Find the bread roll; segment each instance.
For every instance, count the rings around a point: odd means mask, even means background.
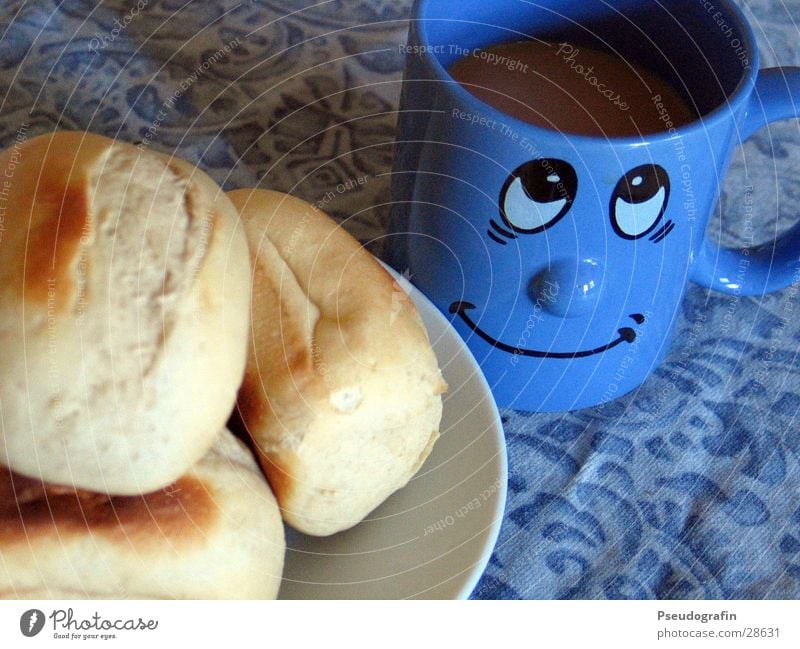
[[[260,460],[275,493],[285,520],[299,530],[312,535],[328,535],[353,526],[396,490],[405,485],[424,462],[438,436],[445,385],[421,320],[411,300],[374,258],[330,218],[305,201],[275,191],[238,190],[229,194],[243,217],[254,267],[251,343],[245,377],[237,402],[241,419],[260,450]]]
[[[285,553],[283,524],[274,498],[251,453],[225,429],[207,455],[176,482],[161,490],[142,496],[110,496],[52,486],[0,469],[0,598],[38,599],[251,598],[274,598],[278,592]]]
[[[181,160],[88,133],[62,132],[35,137],[0,154],[0,213],[5,219],[0,241],[0,421],[0,462],[19,473],[50,482],[119,495],[145,493],[172,483],[206,453],[231,412],[244,369],[249,317],[250,268],[245,236],[230,201],[204,172]]]

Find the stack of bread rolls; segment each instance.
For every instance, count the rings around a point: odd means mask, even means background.
[[[204,172],[185,161],[88,133],[56,132],[27,140],[0,155],[0,209],[4,226],[0,233],[0,481],[0,598],[272,598],[278,594],[285,551],[283,519],[305,533],[327,535],[354,525],[416,473],[438,435],[445,384],[415,307],[379,263],[322,212],[286,194],[244,189],[226,196]],[[226,428],[236,403],[235,423],[250,435],[246,445]]]

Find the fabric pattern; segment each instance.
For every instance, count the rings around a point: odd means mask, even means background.
[[[691,285],[669,356],[639,390],[602,408],[561,414],[503,412],[510,465],[509,499],[501,535],[487,571],[472,596],[479,598],[797,598],[800,594],[800,297],[796,287],[758,298],[725,296]],[[264,0],[151,0],[46,2],[5,2],[0,12],[0,145],[57,128],[90,130],[180,155],[204,167],[225,189],[259,185],[292,193],[319,204],[378,255],[382,253],[390,199],[389,174],[403,60],[399,46],[405,42],[410,0],[329,0],[324,2]],[[757,214],[756,240],[765,240],[795,221],[800,203],[800,134],[796,120],[764,128],[737,152],[728,175],[712,230],[724,244],[736,244],[749,208]],[[749,0],[743,5],[758,37],[763,65],[800,65],[800,0]]]

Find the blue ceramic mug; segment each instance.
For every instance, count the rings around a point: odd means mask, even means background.
[[[736,250],[720,248],[706,236],[706,227],[734,147],[768,122],[797,116],[800,105],[800,68],[759,69],[753,34],[741,11],[729,0],[524,1],[520,0],[417,0],[410,25],[393,172],[390,263],[410,273],[412,281],[447,315],[481,364],[500,406],[542,411],[572,410],[603,403],[638,387],[665,355],[689,280],[722,292],[750,295],[780,289],[800,279],[800,226],[796,225],[776,241]],[[696,108],[701,118],[677,128],[664,113],[664,131],[645,136],[608,138],[558,132],[517,120],[482,102],[452,79],[446,69],[465,54],[498,43],[523,40],[534,36],[558,43],[592,39],[657,72]],[[665,112],[655,96],[652,109]]]

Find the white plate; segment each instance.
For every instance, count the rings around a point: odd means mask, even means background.
[[[449,388],[445,397],[441,436],[423,467],[407,486],[390,497],[364,521],[350,530],[328,537],[309,537],[288,528],[286,563],[279,597],[283,599],[393,599],[402,598],[451,599],[468,597],[485,569],[498,535],[506,500],[507,462],[502,425],[488,385],[471,353],[446,319],[418,290],[392,272],[414,301],[422,317]]]

